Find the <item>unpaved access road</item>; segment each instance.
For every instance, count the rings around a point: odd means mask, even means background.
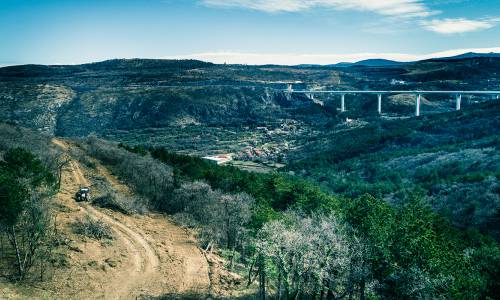
[[[104,273],[92,272],[92,281],[101,281],[97,290],[90,283],[87,289],[81,285],[77,294],[69,298],[80,299],[135,299],[142,295],[159,295],[163,293],[184,293],[191,292],[208,294],[210,285],[208,264],[204,256],[197,246],[192,235],[163,216],[151,213],[144,216],[130,216],[105,209],[95,208],[89,203],[75,203],[73,199],[67,199],[82,186],[92,186],[92,182],[85,175],[82,165],[72,157],[65,172],[62,190],[64,191],[62,200],[72,206],[77,206],[80,211],[94,219],[100,220],[109,225],[114,233],[115,238],[111,245],[106,245],[107,249],[98,249],[99,254],[114,253],[113,259],[120,262],[114,264],[113,268],[105,268]],[[130,189],[116,178],[102,165],[96,162],[97,166],[94,170],[101,178],[105,178],[117,193],[131,193]],[[53,139],[54,143],[69,154],[70,143],[59,139]],[[88,251],[84,251],[79,255],[84,256]],[[100,256],[89,253],[93,257]],[[111,258],[103,258],[106,262]]]

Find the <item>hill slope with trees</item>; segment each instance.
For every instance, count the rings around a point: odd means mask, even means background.
[[[499,237],[500,219],[499,211],[500,204],[498,179],[500,178],[500,157],[498,153],[500,137],[498,131],[500,127],[500,106],[497,101],[474,108],[457,112],[431,115],[413,119],[397,121],[384,121],[361,128],[344,131],[334,132],[324,138],[310,141],[309,146],[290,155],[291,159],[288,170],[314,180],[334,193],[354,197],[367,193],[384,199],[388,202],[397,205],[414,193],[420,194],[427,203],[460,228],[474,227]]]

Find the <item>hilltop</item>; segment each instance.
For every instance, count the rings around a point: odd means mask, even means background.
[[[350,67],[354,66],[373,67],[381,67],[398,66],[406,64],[407,63],[390,60],[384,59],[365,59],[367,60],[362,60],[357,62],[351,63],[343,62],[331,65],[329,66],[336,67]]]

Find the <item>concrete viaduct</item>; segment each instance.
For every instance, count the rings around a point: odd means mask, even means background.
[[[321,94],[332,94],[341,96],[341,105],[340,109],[342,113],[346,111],[345,100],[345,96],[349,94],[372,94],[377,96],[377,110],[380,115],[382,112],[382,95],[407,94],[415,95],[415,116],[420,116],[420,108],[421,96],[427,94],[443,94],[455,96],[456,102],[456,110],[461,110],[461,105],[462,95],[487,95],[496,96],[497,100],[500,96],[500,91],[435,91],[417,90],[413,91],[409,90],[404,91],[400,90],[345,90],[341,91],[327,90],[293,90],[292,86],[288,84],[288,88],[284,91],[291,94],[294,93],[306,94],[309,98],[314,99],[314,95]]]

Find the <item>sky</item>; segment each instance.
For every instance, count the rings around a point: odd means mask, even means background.
[[[222,63],[261,64],[291,64],[311,63],[326,64],[372,58],[382,58],[408,61],[440,56],[448,56],[470,51],[483,52],[500,52],[500,0],[130,0],[0,0],[0,65],[27,64],[79,64],[115,58],[190,58]]]

